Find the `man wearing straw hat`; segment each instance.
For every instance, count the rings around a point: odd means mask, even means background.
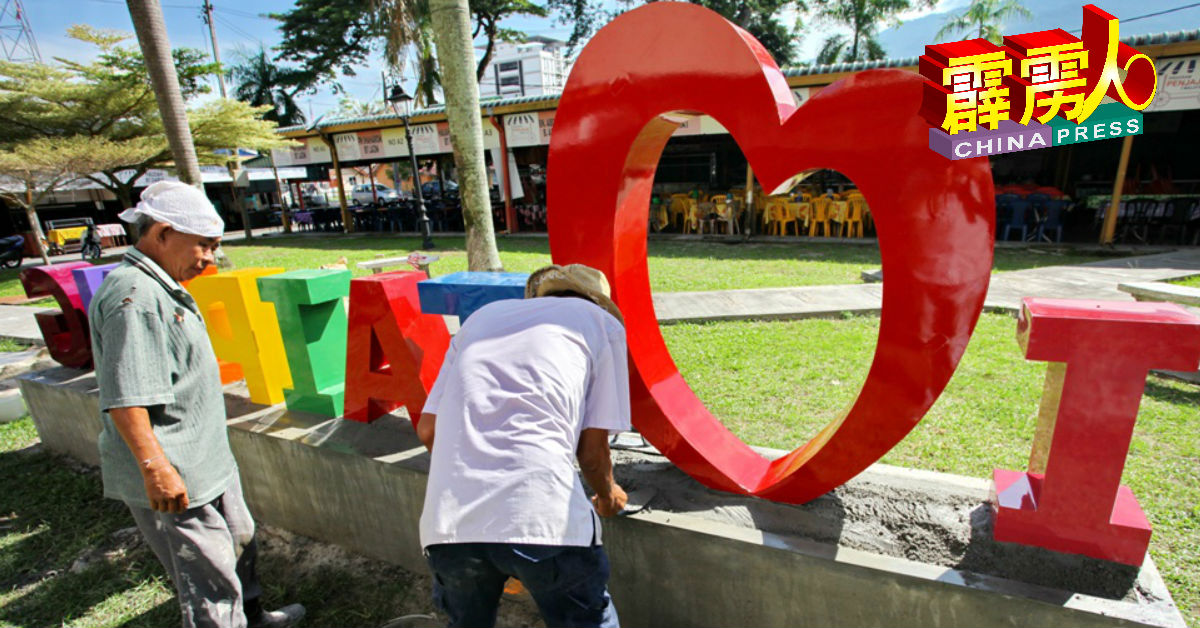
[[[103,429],[99,439],[104,495],[126,503],[143,535],[176,586],[184,627],[288,626],[304,616],[304,608],[297,604],[267,613],[258,602],[261,591],[255,572],[254,522],[244,502],[236,464],[227,439],[225,405],[217,362],[196,303],[179,283],[195,278],[212,262],[225,225],[203,192],[180,182],[158,182],[146,188],[137,206],[122,213],[121,218],[136,225],[140,239],[99,287],[88,309]]]
[[[597,515],[616,515],[626,504],[626,494],[614,480],[608,442],[610,432],[630,429],[630,417],[626,339],[620,312],[609,296],[609,284],[602,273],[583,264],[544,267],[529,277],[524,300],[499,300],[476,311],[456,334],[416,427],[422,442],[432,450],[428,485],[420,526],[421,542],[434,575],[434,601],[453,626],[486,627],[495,624],[498,603],[507,577],[517,577],[530,592],[548,626],[618,626],[617,615],[607,589],[609,570]],[[594,495],[589,502],[574,466],[576,460]]]

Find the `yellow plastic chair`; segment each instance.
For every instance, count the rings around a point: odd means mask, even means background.
[[[848,210],[843,227],[849,232],[849,237],[863,237],[864,233],[864,218],[868,211],[865,199],[860,193],[852,196],[848,199]]]
[[[736,214],[736,210],[737,204],[731,204],[725,201],[715,202],[715,211],[718,216],[717,224],[724,225],[728,233],[738,233],[740,230]]]
[[[795,236],[800,237],[802,227],[807,227],[810,217],[811,203],[789,202],[785,206],[788,213],[788,220],[795,223]]]
[[[688,213],[688,202],[693,200],[686,194],[672,194],[670,197],[670,203],[669,210],[671,217],[671,223],[676,224],[676,217],[678,217],[678,224],[682,230],[687,219]]]
[[[650,225],[654,232],[660,232],[672,223],[666,207],[661,204],[655,206],[651,206]]]
[[[696,200],[688,198],[686,202],[687,210],[685,218],[683,233],[702,233],[703,225],[703,218],[701,214],[699,205]]]
[[[814,198],[810,204],[811,208],[808,233],[809,237],[814,236],[820,227],[822,237],[830,237],[830,225],[829,210],[832,201],[826,196],[822,195]]]

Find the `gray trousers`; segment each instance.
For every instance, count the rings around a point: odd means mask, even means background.
[[[236,475],[225,493],[207,504],[190,508],[182,514],[165,513],[127,504],[141,532],[168,574],[176,589],[182,612],[183,628],[246,628],[248,614],[259,614],[258,600],[261,590],[254,571],[256,548],[254,541],[255,524],[244,501],[240,480]]]

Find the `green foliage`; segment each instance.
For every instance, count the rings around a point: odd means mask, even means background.
[[[123,203],[131,205],[133,182],[149,169],[165,166],[172,160],[154,93],[140,50],[122,45],[128,35],[78,25],[68,31],[72,38],[99,48],[96,60],[85,63],[56,58],[56,64],[19,64],[0,61],[0,149],[11,151],[32,141],[27,150],[62,155],[54,169],[68,168],[112,191]],[[212,151],[233,146],[265,149],[287,145],[274,134],[275,123],[260,119],[269,106],[254,108],[236,101],[220,100],[195,109],[188,116],[199,159],[213,164],[227,161]],[[218,70],[217,66],[203,62],[203,52],[183,49],[172,51],[184,98],[207,92],[200,79]],[[78,157],[75,162],[63,163],[67,156]]]
[[[303,79],[303,73],[296,69],[282,66],[271,59],[264,48],[260,47],[256,52],[241,55],[240,63],[230,68],[230,77],[236,84],[234,95],[236,99],[254,106],[269,106],[262,117],[281,126],[299,125],[305,123],[305,117],[295,98]]]
[[[1174,283],[1185,286],[1194,287],[1200,288],[1200,275],[1196,275],[1189,277],[1175,281]]]
[[[295,83],[302,92],[324,84],[340,92],[339,76],[356,76],[355,66],[365,65],[373,53],[382,52],[392,70],[402,71],[410,53],[415,63],[418,77],[418,105],[432,104],[434,90],[440,86],[440,73],[434,52],[427,0],[298,0],[294,9],[270,16],[279,21],[282,38],[277,59],[299,64]],[[524,39],[524,32],[501,28],[501,21],[516,15],[546,16],[546,9],[530,0],[480,0],[469,3],[475,27],[473,36],[485,36],[484,54],[476,66],[476,77],[480,77],[490,60],[496,41]]]
[[[848,35],[836,34],[826,39],[816,61],[820,64],[882,59],[886,53],[876,36],[881,26],[900,23],[897,16],[902,12],[915,8],[933,6],[936,0],[813,0],[815,22],[848,27],[852,32]]]
[[[303,91],[326,83],[336,91],[342,90],[336,80],[338,73],[347,76],[356,76],[354,66],[366,64],[371,53],[381,50],[389,26],[373,8],[373,0],[298,0],[291,11],[269,15],[280,22],[279,30],[283,40],[278,46],[278,60],[296,63],[299,67],[296,83]]]
[[[1033,14],[1017,0],[974,0],[961,12],[947,18],[942,27],[935,35],[937,41],[951,41],[961,37],[982,38],[998,45],[1002,43],[1005,22],[1014,17],[1031,18]]]
[[[716,12],[750,33],[770,52],[779,66],[787,66],[796,62],[794,45],[797,40],[799,24],[788,24],[779,19],[788,10],[803,11],[808,8],[808,0],[689,0],[694,4],[698,4]],[[560,24],[571,24],[573,29],[567,43],[571,49],[580,46],[597,31],[623,11],[656,0],[621,0],[613,10],[612,5],[601,0],[547,0],[547,7]]]

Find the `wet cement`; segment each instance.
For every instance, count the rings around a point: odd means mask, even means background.
[[[1027,546],[992,540],[992,518],[987,481],[876,465],[837,489],[805,505],[789,505],[707,489],[658,454],[617,449],[613,451],[616,479],[628,492],[654,493],[645,510],[696,515],[704,519],[959,570],[969,583],[972,574],[982,574],[1091,596],[1133,602],[1158,599],[1137,581],[1141,568]]]

